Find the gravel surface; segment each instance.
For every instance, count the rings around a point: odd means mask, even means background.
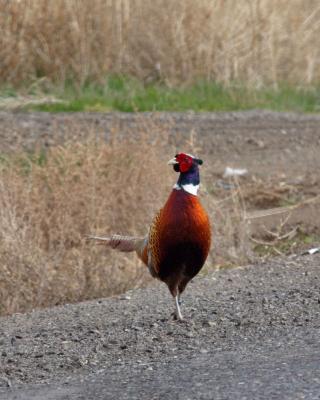
[[[118,297],[69,305],[1,319],[0,338],[0,399],[211,399],[318,399],[320,391],[319,359],[320,309],[320,255],[271,260],[255,266],[219,271],[195,278],[186,291],[183,306],[186,321],[181,323],[172,320],[173,303],[166,288],[160,282],[146,289],[135,290]]]

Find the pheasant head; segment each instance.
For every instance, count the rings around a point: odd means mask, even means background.
[[[188,193],[193,195],[197,195],[198,190],[200,182],[199,165],[203,164],[202,160],[197,158],[192,155],[183,153],[179,153],[172,159],[167,164],[173,165],[174,171],[180,173],[178,180],[173,189],[179,190],[183,190]]]

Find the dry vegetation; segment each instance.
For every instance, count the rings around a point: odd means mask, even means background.
[[[102,80],[107,73],[124,73],[149,81],[154,79],[163,81],[170,85],[182,82],[187,83],[200,77],[221,82],[243,81],[254,85],[275,84],[282,81],[302,85],[320,82],[320,48],[317,44],[320,36],[320,8],[318,0],[250,0],[246,1],[224,0],[156,0],[95,0],[91,1],[67,0],[50,1],[46,0],[1,0],[0,5],[0,81],[7,83],[38,82],[38,78],[45,77],[47,82],[63,82],[67,79],[75,79],[80,85],[89,80]]]
[[[91,136],[89,140],[49,148],[45,154],[42,149],[31,154],[26,152],[15,153],[2,157],[0,166],[0,314],[26,311],[33,308],[105,296],[122,292],[126,289],[147,284],[150,280],[149,274],[134,254],[122,254],[87,244],[83,236],[88,233],[114,233],[138,235],[145,235],[153,216],[165,201],[177,176],[167,165],[168,154],[175,154],[176,150],[164,126],[155,126],[150,118],[149,126],[141,125],[140,133],[122,138],[120,129],[115,129],[108,142],[93,135],[94,126],[86,127]],[[215,224],[215,243],[208,264],[229,263],[247,261],[247,240],[245,224],[238,224],[243,220],[242,207],[238,203],[240,196],[232,195],[228,204],[219,203],[212,193],[212,178],[209,159],[203,169],[203,181],[202,198]],[[198,146],[192,134],[182,147],[187,151],[203,153]],[[69,126],[75,134],[80,126]],[[156,139],[150,139],[150,131],[154,132]],[[240,225],[243,232],[237,232]]]
[[[49,305],[120,292],[130,286],[139,285],[147,276],[134,257],[129,257],[89,247],[83,241],[84,234],[91,232],[113,232],[139,234],[145,234],[152,215],[163,199],[169,171],[161,157],[161,146],[158,142],[147,151],[142,138],[126,141],[125,145],[115,138],[108,144],[93,140],[82,144],[71,143],[64,147],[51,148],[45,156],[40,152],[32,156],[25,154],[10,156],[9,160],[3,162],[0,180],[0,262],[1,266],[0,289],[0,313],[8,313],[29,309],[35,306]]]
[[[161,153],[161,143],[147,143],[143,135],[121,142],[115,133],[108,144],[93,138],[85,143],[71,143],[63,147],[53,147],[45,154],[40,151],[32,155],[25,153],[11,155],[2,160],[0,178],[0,263],[1,267],[0,286],[0,314],[29,309],[35,306],[49,305],[120,292],[130,286],[139,285],[148,276],[133,256],[129,257],[88,247],[83,240],[84,233],[93,232],[113,232],[137,234],[145,234],[153,214],[165,197],[169,172]]]

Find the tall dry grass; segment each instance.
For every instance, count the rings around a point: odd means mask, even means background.
[[[20,83],[46,77],[48,81],[63,82],[71,77],[81,84],[89,80],[101,80],[109,73],[120,73],[133,75],[145,80],[159,79],[170,85],[189,82],[200,77],[225,83],[241,81],[256,85],[275,84],[281,81],[302,85],[319,82],[320,76],[320,6],[318,0],[196,0],[96,0],[90,1],[82,0],[0,0],[0,82]]]
[[[148,274],[133,255],[124,255],[90,246],[83,241],[84,235],[91,232],[104,233],[114,232],[144,235],[155,211],[165,199],[169,173],[161,142],[156,140],[152,147],[142,136],[120,140],[113,136],[108,143],[95,139],[80,143],[70,143],[63,147],[50,148],[45,156],[40,151],[32,155],[25,153],[11,155],[1,163],[0,180],[0,314],[29,310],[34,307],[38,307],[119,293],[130,287],[139,286],[149,280]]]

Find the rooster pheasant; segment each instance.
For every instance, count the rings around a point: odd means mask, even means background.
[[[211,240],[211,231],[208,216],[198,200],[197,193],[200,182],[199,167],[203,162],[190,154],[180,153],[168,162],[179,174],[179,178],[163,208],[157,213],[145,238],[116,235],[108,237],[88,236],[88,239],[93,240],[100,244],[104,244],[120,251],[125,252],[135,251],[140,258],[147,266],[152,276],[166,283],[175,301],[175,316],[179,321],[183,319],[180,308],[180,297],[189,281],[198,273],[204,264],[209,252]]]

